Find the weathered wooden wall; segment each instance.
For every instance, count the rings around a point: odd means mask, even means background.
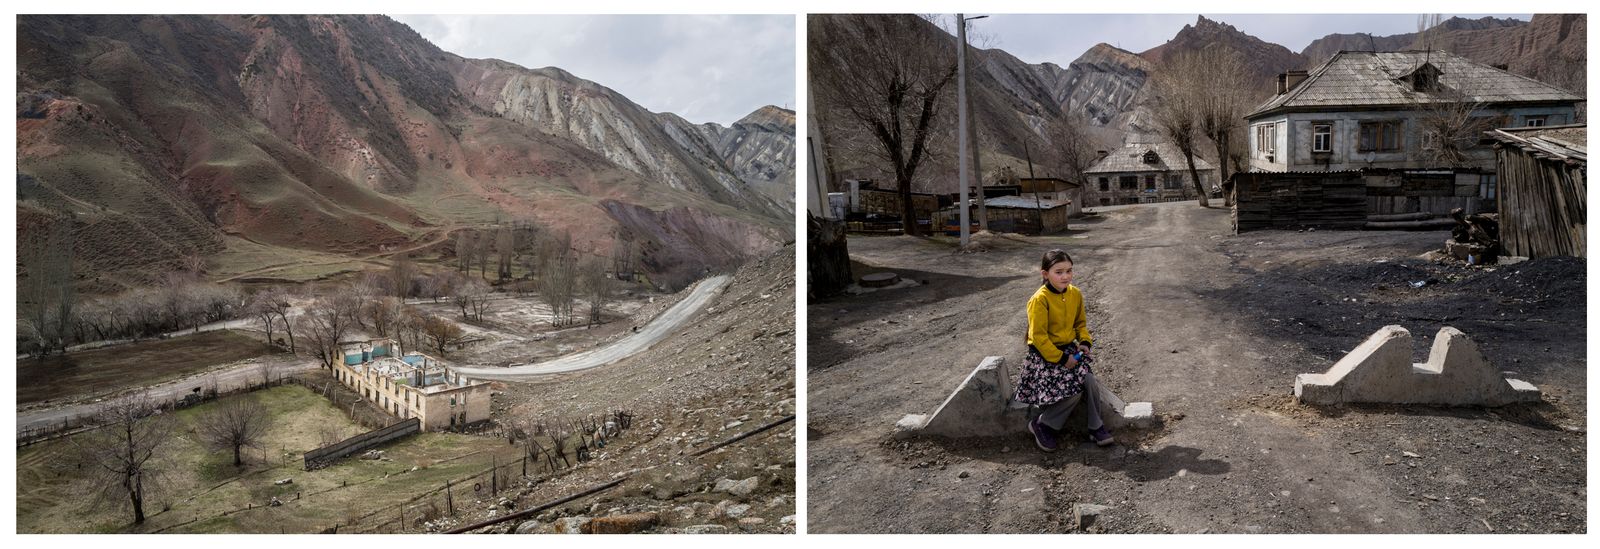
[[[1519,147],[1501,147],[1498,155],[1500,228],[1502,245],[1506,255],[1534,258],[1557,256],[1586,257],[1586,207],[1585,162],[1569,162],[1555,158],[1540,158]]]
[[[1367,221],[1368,210],[1366,182],[1360,174],[1352,172],[1302,173],[1244,172],[1234,175],[1236,198],[1232,216],[1235,233],[1271,228],[1312,227],[1332,229],[1360,229]]]
[[[1474,169],[1452,173],[1447,171],[1379,170],[1328,172],[1243,172],[1235,174],[1232,179],[1237,194],[1233,212],[1234,230],[1238,232],[1270,228],[1311,227],[1330,229],[1359,229],[1366,225],[1369,216],[1420,213],[1447,216],[1452,209],[1461,208],[1468,214],[1481,212],[1483,201],[1478,195],[1479,172]]]

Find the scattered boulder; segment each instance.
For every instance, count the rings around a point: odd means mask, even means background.
[[[274,482],[275,485],[285,485],[290,484],[294,481],[292,478],[283,478],[285,479],[280,479]]]
[[[596,518],[588,523],[586,533],[601,534],[630,534],[643,532],[656,526],[661,521],[657,512],[643,512]]]
[[[1111,507],[1106,505],[1078,503],[1073,505],[1074,528],[1081,530],[1087,529],[1094,524],[1100,514],[1111,509]]]
[[[754,476],[738,481],[734,481],[727,478],[720,479],[712,490],[719,492],[724,492],[743,497],[748,495],[755,491],[758,487],[759,481],[759,477]]]
[[[691,525],[683,529],[683,533],[688,534],[727,534],[728,530],[726,526],[711,524]]]
[[[540,533],[543,524],[537,520],[529,520],[520,524],[514,529],[514,533],[519,534],[529,534]]]
[[[553,532],[561,534],[581,534],[592,519],[586,516],[575,516],[556,520],[553,526]]]
[[[756,517],[739,518],[738,524],[741,530],[748,532],[753,532],[758,530],[765,525],[766,521],[765,519]]]

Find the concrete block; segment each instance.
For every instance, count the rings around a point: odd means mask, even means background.
[[[992,436],[1025,433],[1029,406],[1012,400],[1013,390],[1011,373],[1002,356],[991,356],[984,359],[931,415],[908,414],[896,423],[895,437],[903,437],[920,434],[944,436],[954,438]],[[1110,429],[1133,428],[1148,428],[1154,421],[1153,407],[1149,402],[1126,403],[1102,384],[1098,394],[1102,418]],[[1074,414],[1067,425],[1068,429],[1083,428],[1084,414]]]
[[[1540,400],[1538,389],[1522,381],[1505,379],[1480,351],[1475,342],[1453,327],[1443,327],[1435,338],[1426,363],[1410,364],[1412,339],[1408,331],[1399,326],[1391,325],[1380,329],[1323,374],[1301,374],[1296,377],[1295,394],[1299,402],[1316,404],[1361,403],[1430,404],[1462,406],[1494,406]]]
[[[1002,357],[991,356],[984,359],[963,381],[930,416],[921,430],[924,434],[942,435],[955,438],[999,435],[1015,429],[1005,423],[1006,409],[1012,393],[1009,372]]]

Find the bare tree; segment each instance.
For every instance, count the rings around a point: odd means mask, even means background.
[[[369,327],[379,336],[388,337],[396,331],[396,325],[399,321],[403,304],[400,298],[388,296],[381,296],[368,301],[364,313],[367,318]]]
[[[818,109],[837,124],[838,136],[830,136],[828,143],[887,162],[894,175],[901,203],[902,228],[906,234],[920,234],[911,197],[912,182],[929,155],[929,139],[943,131],[943,111],[954,106],[948,93],[957,71],[953,46],[946,35],[916,16],[848,15],[811,15],[808,19],[808,69],[814,83]]]
[[[274,295],[275,288],[271,288],[257,292],[251,296],[248,308],[249,314],[261,322],[266,336],[267,343],[270,347],[274,341],[274,332],[277,322],[275,308],[273,301],[280,297]]]
[[[464,339],[465,333],[456,323],[442,317],[429,315],[423,319],[422,333],[433,345],[439,355],[444,356],[449,345],[457,345]]]
[[[455,242],[454,250],[456,257],[458,271],[466,274],[469,270],[474,247],[472,231],[465,229],[460,229],[454,234]]]
[[[1204,107],[1204,88],[1212,83],[1202,63],[1198,62],[1194,54],[1186,52],[1169,58],[1152,77],[1151,82],[1155,97],[1152,108],[1154,121],[1163,138],[1178,148],[1184,156],[1201,207],[1210,207],[1207,194],[1201,183],[1194,159],[1200,140],[1204,135],[1201,113]]]
[[[133,511],[135,525],[145,521],[144,503],[159,483],[160,475],[150,462],[157,452],[174,434],[169,416],[161,413],[147,393],[110,401],[101,405],[97,411],[95,421],[104,427],[71,439],[95,470],[94,481],[99,490],[99,500],[107,502],[125,502]]]
[[[469,278],[462,281],[452,289],[451,300],[459,309],[464,320],[475,320],[482,321],[483,314],[487,311],[492,291],[488,284],[483,280],[475,278]]]
[[[604,263],[599,258],[590,258],[584,260],[579,268],[584,299],[588,307],[588,322],[591,326],[600,322],[604,308],[611,298],[614,290],[613,282],[607,275]]]
[[[291,353],[297,353],[297,349],[294,329],[295,325],[288,319],[287,315],[293,308],[291,300],[295,295],[291,290],[283,286],[274,286],[258,294],[258,302],[263,309],[277,316],[283,325],[287,336]]]
[[[388,275],[389,293],[403,300],[413,295],[414,281],[417,275],[417,267],[407,254],[402,253],[396,256],[391,263]]]
[[[551,309],[553,326],[565,326],[572,322],[572,311],[578,288],[578,270],[575,257],[568,255],[547,256],[541,269],[538,288],[540,296]]]
[[[1065,179],[1085,184],[1084,174],[1097,160],[1096,152],[1098,145],[1088,130],[1092,126],[1086,116],[1079,112],[1067,111],[1062,117],[1047,119],[1044,128],[1045,137],[1048,141],[1050,147],[1048,157]]]
[[[480,270],[479,278],[487,280],[487,271],[488,261],[494,246],[493,235],[487,232],[478,232],[473,252]]]
[[[511,269],[516,252],[516,239],[513,227],[508,224],[503,224],[495,229],[493,246],[497,262],[497,278],[502,281],[511,279]]]
[[[336,288],[328,295],[314,301],[301,317],[304,329],[312,343],[314,355],[322,362],[325,367],[331,368],[335,360],[340,358],[339,342],[350,332],[354,324],[356,298],[350,292],[349,288]]]
[[[1220,182],[1228,180],[1231,145],[1236,134],[1243,131],[1243,116],[1251,97],[1251,88],[1246,84],[1249,80],[1245,62],[1239,54],[1222,48],[1207,48],[1191,53],[1179,55],[1174,62],[1193,65],[1179,69],[1186,75],[1205,75],[1205,79],[1189,86],[1187,92],[1194,95],[1193,105],[1196,109],[1200,133],[1210,140],[1214,146],[1218,161]]]
[[[73,239],[71,219],[47,221],[43,226],[24,231],[19,228],[18,261],[27,276],[18,278],[18,307],[23,321],[32,331],[32,339],[43,355],[53,350],[65,350],[70,329],[74,299],[72,256]]]
[[[226,450],[231,449],[233,453],[233,465],[237,467],[243,464],[242,449],[246,447],[259,448],[269,426],[270,417],[265,408],[256,398],[245,396],[226,399],[219,403],[216,408],[201,418],[197,427],[200,437],[214,448]]]
[[[619,225],[613,232],[612,269],[617,280],[629,281],[634,280],[638,253],[635,231]]]

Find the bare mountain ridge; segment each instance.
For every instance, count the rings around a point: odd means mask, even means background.
[[[1312,66],[1318,65],[1340,51],[1398,51],[1415,49],[1418,33],[1413,32],[1386,36],[1376,36],[1366,33],[1336,33],[1327,35],[1312,42],[1300,52]],[[1441,22],[1437,28],[1446,31],[1495,29],[1524,26],[1529,22],[1508,18],[1503,19],[1487,16],[1476,19],[1454,17]]]
[[[745,226],[729,235],[695,235],[708,260],[725,255],[729,244],[755,254],[790,238],[783,207],[741,180],[736,159],[726,158],[708,142],[668,138],[666,115],[650,113],[615,92],[588,81],[444,53],[402,24],[377,16],[294,17],[272,16],[26,16],[19,18],[18,126],[19,220],[25,240],[30,226],[72,216],[78,262],[88,287],[109,290],[150,282],[188,256],[218,259],[275,250],[360,255],[432,241],[453,227],[517,214],[573,231],[575,242],[597,255],[609,249],[610,228],[624,223],[601,203],[608,201],[659,208],[680,208],[704,227]],[[564,125],[518,116],[515,89],[484,82],[549,79],[544,88]],[[585,113],[566,111],[580,95]],[[767,136],[779,148],[785,135]],[[765,235],[757,245],[748,234]]]

